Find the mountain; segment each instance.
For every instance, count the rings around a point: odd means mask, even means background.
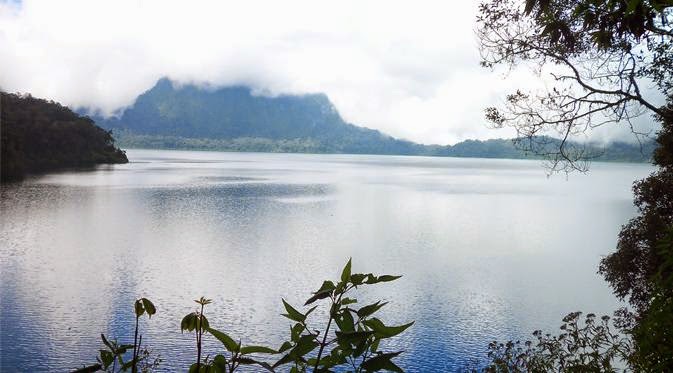
[[[483,141],[469,140],[451,146],[423,145],[391,137],[378,131],[357,126],[344,121],[325,94],[289,95],[266,97],[253,94],[250,88],[239,86],[211,89],[188,85],[180,86],[165,78],[158,81],[155,86],[138,97],[133,106],[127,108],[119,118],[96,118],[96,122],[103,127],[112,130],[121,146],[132,148],[159,148],[237,151],[327,153],[380,154],[471,157],[502,158],[535,158],[535,154],[527,154],[516,147],[512,140],[496,139]],[[646,143],[643,150],[638,146],[626,143],[616,143],[606,147],[591,145],[592,154],[600,154],[598,160],[645,161],[650,159],[654,143]],[[549,147],[560,144],[559,140],[545,139]]]
[[[45,172],[70,167],[87,167],[104,163],[125,163],[129,161],[124,152],[114,146],[114,141],[110,132],[96,126],[90,118],[80,116],[69,109],[57,103],[32,97],[0,92],[1,151],[0,181],[20,180],[27,174]]]
[[[240,86],[221,88],[216,90],[202,89],[193,85],[187,85],[177,88],[169,79],[160,79],[153,88],[139,96],[133,106],[125,110],[121,118],[104,120],[98,118],[97,123],[106,128],[138,135],[163,136],[192,139],[196,138],[205,139],[232,140],[241,138],[283,142],[300,140],[310,144],[309,149],[322,152],[396,154],[417,154],[422,147],[412,142],[395,139],[378,131],[356,126],[345,122],[325,94],[291,95],[268,97],[253,95],[249,88]]]

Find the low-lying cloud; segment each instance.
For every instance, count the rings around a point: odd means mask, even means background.
[[[86,107],[110,116],[132,103],[136,97],[164,76],[179,82],[218,86],[245,84],[267,94],[325,92],[347,121],[418,142],[446,144],[470,138],[512,137],[512,132],[489,130],[484,124],[483,109],[501,100],[505,93],[516,87],[534,84],[536,78],[524,71],[514,73],[505,81],[502,76],[480,68],[474,28],[477,2],[423,1],[408,2],[339,0],[225,1],[181,2],[132,0],[98,1],[25,1],[0,3],[0,88],[13,92],[27,92],[75,107]],[[611,131],[607,137],[624,136]]]

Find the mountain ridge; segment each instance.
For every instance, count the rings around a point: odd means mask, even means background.
[[[270,97],[254,95],[252,89],[243,85],[205,89],[193,84],[178,85],[163,77],[149,90],[138,96],[134,104],[128,108],[117,118],[93,117],[100,126],[113,131],[118,143],[122,147],[237,151],[370,154],[505,158],[540,158],[516,148],[512,140],[499,139],[481,140],[468,140],[452,145],[425,145],[402,139],[398,139],[376,130],[357,126],[343,120],[337,110],[325,94],[283,95]],[[642,148],[638,145],[617,142],[605,147],[594,144],[588,145],[598,160],[641,162],[650,160],[655,143],[647,141]],[[559,145],[560,141],[552,139],[547,146]]]

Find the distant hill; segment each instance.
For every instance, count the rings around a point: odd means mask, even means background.
[[[158,81],[154,87],[139,96],[133,106],[127,108],[119,118],[96,118],[96,122],[103,127],[114,131],[115,136],[122,147],[135,148],[156,148],[272,152],[379,154],[504,158],[535,158],[536,154],[527,154],[517,148],[511,140],[497,139],[483,141],[469,140],[450,146],[418,144],[410,141],[393,138],[379,131],[356,126],[344,121],[325,94],[287,95],[268,97],[254,95],[249,88],[240,86],[211,89],[206,89],[191,85],[178,86],[165,78]],[[607,147],[591,146],[592,153],[598,155],[597,160],[607,160],[641,162],[649,160],[655,143],[648,143],[643,147],[626,143],[615,143]],[[548,146],[558,144],[557,140],[550,140]]]
[[[45,172],[70,167],[86,167],[104,163],[125,163],[129,161],[124,152],[114,146],[114,141],[110,132],[96,126],[90,118],[80,116],[69,109],[57,103],[28,96],[23,96],[0,92],[1,151],[0,181],[20,180],[27,174]]]

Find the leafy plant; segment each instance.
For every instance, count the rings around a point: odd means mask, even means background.
[[[598,321],[595,314],[587,314],[582,324],[581,319],[581,312],[573,312],[564,317],[561,327],[562,332],[558,335],[544,334],[538,330],[533,333],[537,343],[531,342],[509,341],[505,343],[493,342],[489,344],[489,362],[484,372],[596,372],[611,372],[616,370],[619,365],[627,361],[634,351],[634,346],[632,340],[619,326],[619,319],[613,321],[612,327],[609,316],[602,316]]]
[[[79,373],[90,372],[95,372],[101,370],[114,373],[117,372],[127,371],[131,369],[132,373],[137,373],[138,369],[138,364],[142,362],[141,372],[151,372],[161,363],[161,359],[158,355],[153,361],[149,361],[152,356],[151,351],[146,348],[142,348],[142,336],[139,332],[139,319],[145,313],[150,317],[156,313],[156,308],[152,302],[146,298],[140,298],[134,302],[134,310],[136,318],[133,344],[119,344],[116,339],[109,339],[103,334],[100,335],[105,348],[99,350],[98,363],[74,371]],[[124,357],[131,348],[132,350],[132,359],[125,362]]]
[[[145,298],[141,298],[137,300],[136,299],[134,307],[136,318],[134,335],[133,356],[131,363],[132,363],[132,373],[137,373],[137,361],[141,358],[140,353],[140,346],[142,343],[142,334],[139,338],[139,319],[143,314],[147,313],[149,319],[150,317],[156,313],[156,309],[153,303],[149,299]]]
[[[347,296],[353,290],[361,286],[393,281],[401,277],[388,275],[376,276],[372,274],[351,273],[351,259],[343,269],[339,281],[324,281],[318,290],[303,304],[308,306],[319,300],[329,300],[328,320],[324,332],[309,327],[307,319],[318,306],[314,306],[302,313],[284,300],[283,304],[287,313],[283,315],[294,322],[290,329],[290,340],[283,343],[279,350],[284,356],[274,364],[273,368],[286,364],[294,364],[290,372],[304,372],[311,368],[316,372],[329,371],[336,366],[350,366],[354,372],[370,372],[384,370],[402,372],[402,369],[391,361],[403,351],[384,352],[379,349],[381,341],[397,336],[411,326],[413,322],[398,326],[388,326],[373,315],[388,303],[378,301],[355,309],[357,299]],[[331,329],[335,323],[335,329]]]
[[[120,344],[115,340],[108,340],[103,333],[101,336],[102,341],[106,348],[99,350],[99,356],[97,360],[101,366],[101,369],[108,372],[126,371],[132,366],[135,361],[133,360],[125,362],[123,357],[129,349],[134,348],[134,345],[126,344]],[[119,370],[115,370],[119,364]]]
[[[242,346],[240,340],[237,342],[227,334],[218,330],[208,327],[207,332],[220,341],[228,353],[228,357],[223,354],[217,354],[211,361],[207,356],[200,365],[193,364],[188,372],[219,373],[235,372],[241,365],[257,365],[269,371],[273,371],[272,365],[264,361],[257,360],[251,355],[260,353],[269,354],[276,354],[279,352],[269,347],[261,346]]]
[[[282,315],[294,322],[290,329],[290,337],[277,349],[255,345],[243,346],[240,340],[236,341],[226,333],[211,327],[204,313],[205,306],[213,302],[203,296],[195,301],[200,307],[182,318],[181,331],[194,332],[196,341],[196,362],[190,366],[189,373],[232,373],[242,366],[256,366],[271,372],[282,366],[291,365],[290,372],[331,372],[333,368],[340,367],[355,372],[373,372],[383,370],[403,372],[392,360],[403,351],[385,352],[380,348],[381,342],[400,334],[411,326],[413,322],[397,326],[389,326],[374,315],[388,303],[379,301],[360,307],[353,306],[359,302],[350,294],[359,287],[397,280],[400,276],[351,273],[351,259],[342,270],[339,281],[324,281],[318,290],[310,296],[303,306],[309,306],[321,300],[329,301],[328,319],[324,331],[310,328],[308,318],[317,309],[315,305],[303,313],[282,299],[286,313]],[[136,373],[140,362],[141,372],[147,372],[156,368],[162,359],[149,360],[150,351],[142,347],[142,337],[139,333],[139,318],[146,313],[150,317],[156,313],[155,305],[145,297],[135,301],[136,321],[134,335],[134,344],[121,345],[101,335],[106,349],[100,350],[99,364],[82,368],[76,372],[94,372],[101,369],[111,372],[125,371],[131,369]],[[202,359],[202,343],[204,334],[209,334],[222,343],[225,351],[216,355],[211,359],[209,354]],[[283,354],[273,365],[271,357],[260,359],[259,354],[272,355]],[[129,361],[124,361],[124,355],[133,348],[133,358]]]
[[[181,331],[194,331],[196,336],[197,356],[197,360],[195,366],[196,371],[200,372],[201,360],[202,338],[204,332],[209,328],[209,323],[204,314],[204,309],[205,305],[209,304],[213,301],[202,296],[200,299],[193,301],[200,305],[200,310],[195,311],[187,315],[182,319],[181,326]]]

